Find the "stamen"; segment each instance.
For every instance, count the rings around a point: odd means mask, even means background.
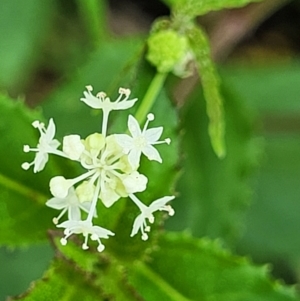
[[[87,244],[85,243],[82,244],[82,249],[85,250],[87,250],[89,248]]]
[[[168,211],[169,216],[173,216],[175,213],[175,211],[170,205],[166,206],[168,207],[167,211]]]
[[[129,89],[123,88],[119,88],[119,94],[121,94],[120,96],[124,95],[123,94],[125,95],[125,99],[124,100],[126,101],[130,95],[131,94],[131,90]],[[120,101],[121,97],[119,97],[117,101],[117,102]]]
[[[20,166],[25,170],[28,170],[33,163],[29,164],[31,163],[25,162]]]
[[[67,239],[65,237],[60,239],[60,242],[64,247],[67,243]]]
[[[87,85],[86,88],[89,92],[92,92],[93,91],[93,87],[91,85]]]
[[[146,133],[145,132],[147,129],[149,122],[154,120],[154,118],[155,118],[153,113],[149,113],[147,116],[147,120],[146,120],[142,133]]]
[[[154,119],[155,118],[153,113],[149,113],[147,116],[147,118],[149,121],[153,121]]]
[[[71,234],[71,230],[67,228],[64,230],[64,233],[66,237],[65,238],[69,237]]]
[[[32,125],[34,128],[39,128],[41,123],[37,120],[33,122]]]
[[[120,87],[118,92],[120,93],[118,94],[126,94],[124,95],[129,96],[130,92],[131,93],[130,89],[128,89]]]
[[[155,145],[167,143],[169,145],[171,143],[171,139],[169,138],[164,139],[166,140],[161,141],[157,141],[151,144],[154,145]]]
[[[86,250],[90,247],[87,245],[88,239],[88,234],[86,234],[85,237],[84,243],[82,245],[82,249],[85,250]]]
[[[67,208],[64,208],[61,213],[60,213],[58,217],[54,217],[52,220],[55,225],[57,225],[60,219],[64,214],[67,210]]]
[[[155,223],[154,222],[154,217],[151,213],[151,215],[149,215],[148,219],[151,224]]]
[[[97,248],[97,250],[98,252],[102,252],[105,248],[105,247],[100,241],[99,239],[99,242],[98,240],[99,244]]]
[[[165,205],[167,206],[163,206],[163,207],[157,210],[161,211],[165,211],[167,212],[169,216],[173,216],[175,214],[175,210],[169,205]]]
[[[142,240],[146,241],[148,239],[148,235],[145,233],[143,233],[142,236]]]
[[[30,146],[28,145],[24,145],[23,147],[23,151],[27,153],[28,152],[30,152]]]
[[[99,92],[96,94],[96,98],[97,97],[104,100],[106,97],[106,93],[104,92]]]

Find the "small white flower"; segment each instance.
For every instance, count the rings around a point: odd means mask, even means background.
[[[115,136],[117,141],[122,148],[124,153],[128,155],[128,160],[132,167],[136,169],[139,165],[140,159],[142,153],[150,160],[154,160],[161,163],[162,159],[159,153],[153,146],[154,145],[164,143],[170,144],[170,139],[166,139],[163,141],[158,141],[161,135],[164,127],[158,127],[150,129],[147,129],[149,122],[150,121],[154,120],[154,115],[150,113],[147,117],[147,120],[142,131],[136,119],[131,115],[129,115],[128,122],[128,128],[132,136],[125,134],[116,134]]]
[[[148,180],[148,178],[142,174],[136,171],[135,171],[130,174],[123,177],[125,178],[122,180],[123,186],[124,184],[127,193],[130,194],[143,191],[147,188],[146,187]]]
[[[79,159],[83,152],[85,148],[83,144],[79,135],[68,135],[63,138],[63,152],[72,160],[79,160]]]
[[[109,230],[106,229],[98,226],[94,226],[91,221],[87,220],[83,221],[69,221],[71,220],[61,223],[56,227],[65,228],[64,232],[65,236],[61,239],[61,244],[66,246],[68,237],[69,237],[73,234],[81,234],[85,237],[84,242],[82,245],[82,249],[86,250],[86,249],[90,248],[88,246],[88,242],[89,234],[91,239],[91,240],[99,242],[98,243],[97,251],[101,252],[103,251],[105,247],[101,242],[100,238],[109,238],[109,236],[114,236],[114,233]]]
[[[80,209],[88,213],[89,213],[90,208],[91,206],[91,202],[80,202],[75,191],[73,187],[69,189],[68,195],[64,198],[59,198],[55,197],[50,199],[46,203],[47,206],[58,210],[62,210],[58,217],[54,218],[53,219],[54,224],[58,224],[60,218],[67,212],[68,214],[68,219],[70,220],[74,220],[76,221],[81,220],[81,214]]]
[[[73,184],[72,180],[65,179],[63,176],[56,176],[51,179],[49,184],[51,193],[54,197],[62,199],[67,197],[69,190],[69,188],[73,186]]]
[[[50,190],[53,196],[59,198],[65,198],[68,194],[69,188],[73,186],[77,183],[97,173],[97,170],[91,170],[73,179],[66,179],[62,176],[58,176],[54,177],[50,180],[49,187],[50,185]]]
[[[36,148],[32,148],[28,145],[24,145],[23,152],[28,152],[32,151],[37,153],[36,154],[33,162],[30,163],[26,162],[22,164],[22,168],[26,170],[30,168],[30,166],[34,165],[34,173],[38,172],[42,170],[47,162],[49,157],[49,153],[61,155],[61,151],[57,150],[60,144],[58,140],[54,139],[55,133],[55,125],[52,117],[49,121],[48,129],[46,129],[44,124],[38,121],[35,121],[31,124],[40,131],[40,136],[38,144]]]
[[[87,86],[87,91],[84,91],[84,98],[81,98],[81,101],[85,102],[87,105],[93,108],[97,109],[101,109],[104,111],[108,112],[114,110],[124,110],[129,108],[132,107],[137,100],[137,98],[130,100],[128,100],[129,97],[131,92],[130,89],[126,89],[122,88],[119,89],[119,96],[116,101],[112,102],[111,102],[110,98],[106,96],[105,92],[100,92],[95,96],[91,93],[93,89],[92,86]],[[123,99],[122,100],[124,94],[125,98]]]
[[[84,92],[84,98],[81,98],[81,101],[85,102],[89,106],[96,109],[102,109],[103,111],[102,130],[102,134],[105,138],[106,134],[109,114],[112,110],[124,110],[132,107],[137,100],[137,98],[128,101],[131,92],[129,89],[119,88],[119,96],[115,102],[111,102],[109,96],[108,98],[104,92],[100,92],[95,96],[91,93],[93,89],[92,86],[87,86],[87,91]],[[122,98],[124,94],[125,98]]]
[[[167,211],[170,216],[173,216],[175,212],[171,206],[165,204],[167,203],[175,198],[174,196],[166,196],[158,199],[151,203],[151,205],[149,206],[144,205],[134,194],[128,195],[139,208],[141,212],[141,214],[137,216],[137,217],[134,222],[133,227],[131,234],[131,237],[137,234],[138,231],[140,230],[142,234],[142,240],[147,240],[148,238],[148,234],[144,232],[149,232],[150,230],[150,226],[148,226],[146,221],[148,218],[148,220],[151,224],[154,222],[154,218],[153,213],[156,211]]]

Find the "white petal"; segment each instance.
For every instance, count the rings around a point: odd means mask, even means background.
[[[148,145],[144,147],[142,151],[145,156],[150,160],[154,160],[159,162],[162,163],[162,159],[158,151],[151,145]]]
[[[131,115],[129,115],[128,120],[128,128],[133,138],[140,136],[142,134],[141,131],[140,127],[136,119]]]
[[[120,199],[120,195],[119,195],[112,189],[106,184],[105,186],[105,190],[101,191],[100,194],[100,198],[103,204],[108,208],[112,206],[116,201]]]
[[[57,225],[57,227],[62,228],[64,228],[70,230],[72,229],[72,232],[77,233],[73,231],[74,228],[77,229],[82,226],[81,225],[82,221],[74,220],[68,220],[61,223],[62,224]]]
[[[56,130],[54,122],[52,118],[49,121],[48,127],[46,131],[45,136],[46,140],[49,142],[54,138],[55,134],[55,130]]]
[[[81,216],[80,209],[76,206],[72,205],[74,206],[70,206],[68,210],[68,218],[69,220],[73,220],[77,221],[81,220]]]
[[[133,138],[130,136],[126,134],[114,134],[115,138],[118,144],[122,147],[125,154],[129,154],[127,153],[134,147],[133,142]]]
[[[132,107],[138,99],[137,98],[135,99],[129,100],[127,101],[113,102],[112,103],[111,109],[114,110],[124,110]]]
[[[41,171],[45,166],[48,160],[49,156],[47,153],[42,152],[38,152],[35,157],[34,162],[34,173]]]
[[[138,215],[134,222],[131,234],[130,235],[131,237],[137,234],[140,228],[142,228],[144,220],[144,218],[142,214]]]
[[[157,127],[155,128],[149,129],[148,128],[144,134],[144,136],[149,143],[152,144],[158,141],[161,136],[163,131],[163,127]]]
[[[65,199],[57,198],[53,197],[55,198],[52,198],[46,202],[46,206],[59,210],[60,210],[66,207],[66,203]]]
[[[84,98],[79,99],[84,102],[89,106],[93,108],[98,109],[102,108],[102,104],[101,100],[93,95],[89,92],[84,91]]]
[[[93,226],[92,233],[91,233],[92,235],[95,234],[100,238],[109,238],[109,235],[114,236],[114,233],[111,231],[107,229],[103,228],[99,226]]]
[[[56,226],[59,227],[64,227],[64,228],[72,233],[76,234],[80,234],[80,233],[84,235],[88,232],[89,232],[92,226],[92,223],[88,221],[76,220],[69,220],[67,221],[62,223],[62,224]]]
[[[128,156],[128,160],[132,168],[137,168],[139,166],[141,154],[141,151],[134,148],[129,152]]]
[[[163,197],[154,201],[155,202],[152,202],[150,206],[149,205],[149,209],[152,211],[150,212],[154,212],[158,210],[162,207],[166,205],[166,203],[167,203],[175,198],[175,196],[167,196]]]
[[[49,146],[54,149],[57,149],[59,147],[60,143],[58,140],[54,139],[53,140],[49,142]]]

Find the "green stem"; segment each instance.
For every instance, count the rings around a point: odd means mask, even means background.
[[[87,32],[91,41],[94,47],[99,46],[101,42],[106,36],[106,10],[105,1],[101,0],[77,0],[80,15],[86,27]]]
[[[167,73],[156,73],[156,74],[152,80],[148,89],[137,111],[135,115],[135,117],[140,124],[144,122],[146,118],[146,117],[154,103],[162,87],[167,76]]]

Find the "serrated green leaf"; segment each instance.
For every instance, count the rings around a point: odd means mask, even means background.
[[[38,0],[29,0],[25,2],[21,2],[17,0],[13,0],[9,1],[1,1],[0,22],[0,38],[2,42],[2,45],[0,49],[0,67],[1,71],[0,78],[0,86],[5,88],[12,87],[16,84],[24,85],[33,66],[34,62],[44,41],[45,32],[47,32],[52,16],[54,5],[54,1],[46,0],[42,2]]]
[[[159,248],[151,255],[151,259],[148,263],[142,264],[138,264],[133,274],[128,274],[130,282],[134,285],[142,296],[148,301],[157,300],[169,300],[184,301],[188,300],[245,301],[251,301],[255,300],[264,301],[272,300],[280,301],[297,300],[293,289],[286,287],[271,279],[268,273],[267,267],[259,267],[255,266],[246,259],[232,255],[229,251],[222,249],[218,243],[205,239],[197,240],[185,235],[168,233],[159,240]]]
[[[81,250],[71,242],[66,247],[59,246],[60,250],[67,249],[64,253],[64,259],[56,260],[43,278],[33,284],[30,290],[23,296],[22,300],[48,300],[49,296],[52,296],[50,300],[72,300],[76,297],[85,300],[91,300],[97,295],[97,300],[121,300],[128,301],[141,300],[154,301],[158,300],[175,301],[207,300],[226,301],[250,301],[254,300],[263,301],[271,300],[278,301],[293,301],[297,300],[294,290],[271,279],[266,266],[260,267],[255,266],[247,259],[233,255],[228,251],[223,249],[217,241],[211,241],[207,239],[196,239],[183,234],[174,234],[169,233],[159,237],[159,247],[149,255],[146,261],[135,260],[125,261],[117,259],[109,253],[102,254]]]
[[[42,279],[32,283],[28,291],[15,299],[9,299],[12,300],[37,301],[61,300],[68,301],[79,300],[88,301],[97,300],[102,301],[109,300],[102,294],[101,290],[90,284],[88,276],[75,269],[71,264],[61,260],[56,260],[49,269]]]
[[[63,257],[74,264],[73,268],[78,269],[83,273],[86,273],[90,275],[90,282],[95,287],[102,291],[103,295],[110,299],[108,300],[114,300],[131,301],[140,300],[137,295],[136,290],[127,283],[126,278],[127,278],[124,264],[109,253],[108,249],[101,253],[82,250],[78,245],[71,241],[66,246],[62,246],[56,237],[54,241],[58,249],[63,255]]]
[[[167,2],[172,6],[173,6],[176,12],[180,15],[187,17],[194,18],[194,17],[206,14],[211,11],[215,11],[225,9],[242,7],[250,3],[255,2],[260,2],[263,0],[207,0],[203,1],[195,0],[171,0]]]
[[[176,287],[169,283],[168,279],[162,277],[154,271],[149,266],[142,262],[135,262],[132,269],[131,273],[128,273],[128,280],[130,284],[136,288],[139,294],[143,296],[146,300],[150,301],[154,300],[175,301],[193,301],[184,294]]]
[[[195,27],[189,30],[188,35],[191,47],[196,59],[199,74],[202,81],[203,91],[207,105],[207,114],[210,120],[208,130],[211,139],[211,143],[215,152],[219,158],[223,158],[226,154],[226,150],[224,138],[225,132],[225,127],[223,103],[223,99],[220,90],[220,80],[213,62],[211,56],[210,48],[208,39],[203,31],[199,27]]]

